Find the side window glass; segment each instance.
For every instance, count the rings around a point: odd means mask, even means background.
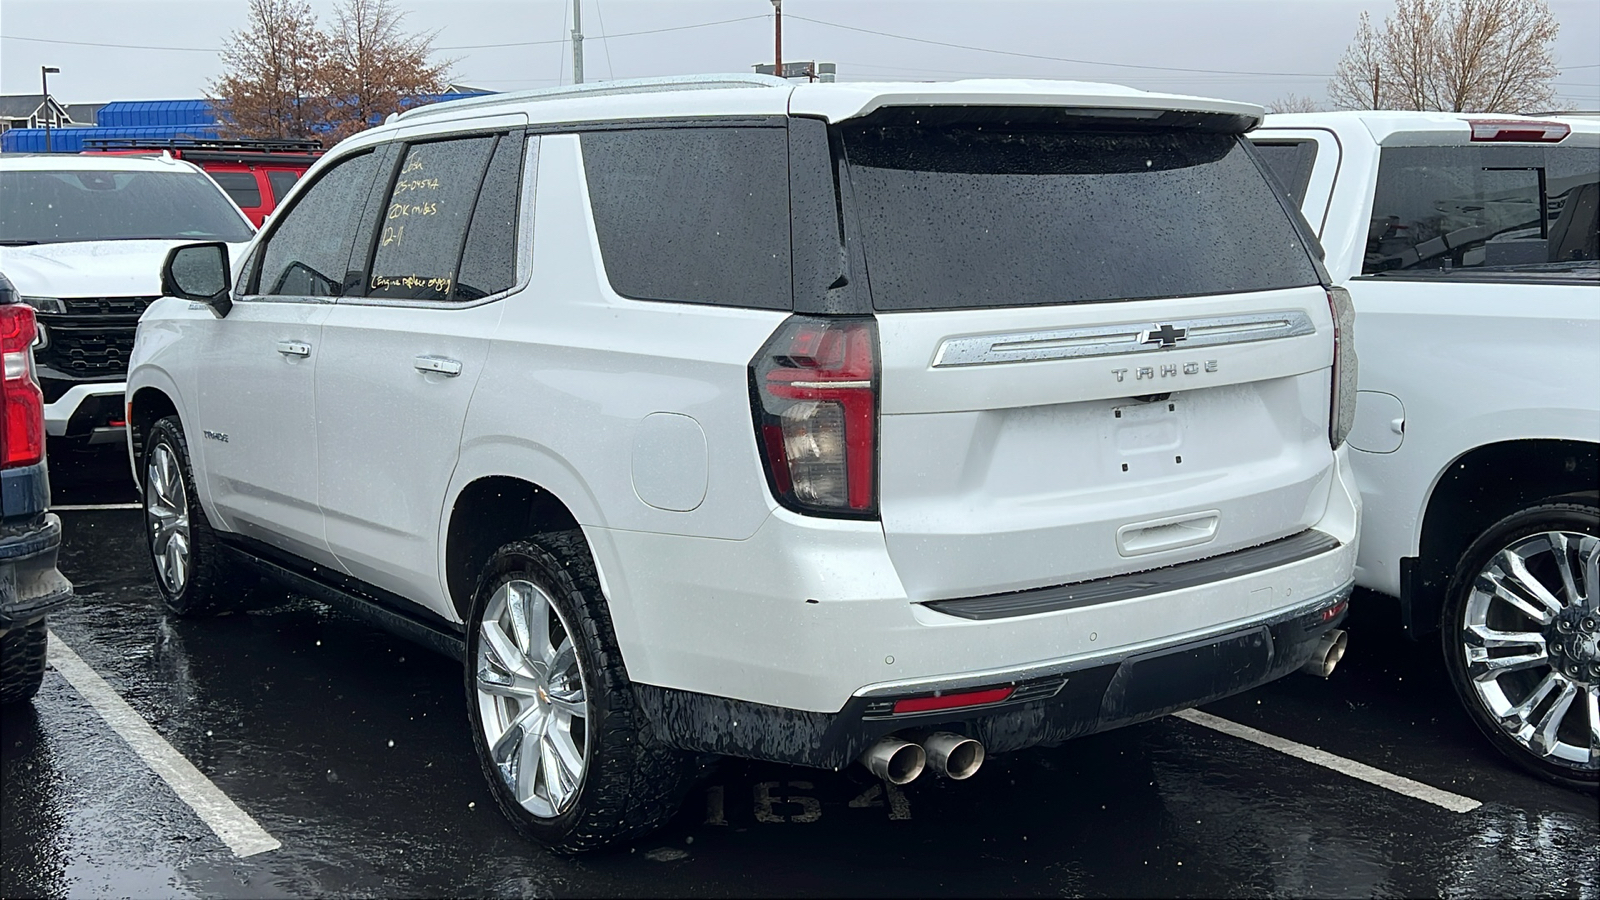
[[[217,171],[208,173],[239,207],[247,209],[261,206],[261,194],[254,172],[237,172]]]
[[[455,288],[454,299],[470,301],[511,288],[516,282],[517,225],[522,165],[522,145],[521,134],[503,136],[498,142],[482,185],[468,231]]]
[[[595,226],[608,278],[614,291],[631,298],[774,309],[792,308],[788,150],[786,129],[753,127],[683,127],[586,132],[581,143]]]
[[[1317,152],[1317,144],[1312,139],[1288,142],[1255,143],[1256,149],[1276,177],[1295,206],[1300,206],[1304,203],[1306,191],[1310,183]]]
[[[267,173],[268,179],[275,201],[281,203],[299,179],[300,173],[295,171],[283,170],[274,170]]]
[[[405,150],[387,201],[382,210],[383,219],[370,272],[367,297],[435,301],[455,298],[455,288],[465,237],[496,140],[493,135],[413,144]]]
[[[375,156],[370,152],[343,160],[325,172],[281,217],[266,244],[261,263],[257,293],[265,295],[298,296],[337,296],[350,258],[350,237],[356,215],[363,206],[375,172]]]

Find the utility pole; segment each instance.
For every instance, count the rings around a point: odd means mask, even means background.
[[[41,77],[45,117],[44,121],[46,152],[53,152],[51,133],[51,119],[53,118],[50,98],[48,90],[48,74],[59,74],[59,67],[41,66]]]
[[[572,41],[574,84],[582,84],[584,80],[583,71],[583,55],[582,48],[583,36],[581,28],[581,0],[573,0],[573,20]]]
[[[782,0],[770,0],[775,10],[775,50],[774,71],[779,77],[783,77],[784,69],[782,59],[781,7]]]

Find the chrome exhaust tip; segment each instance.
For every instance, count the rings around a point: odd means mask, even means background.
[[[1342,629],[1333,629],[1323,635],[1309,660],[1301,667],[1300,672],[1323,678],[1330,676],[1345,653],[1348,641],[1347,632]]]
[[[894,785],[903,785],[916,779],[923,771],[927,762],[927,756],[922,747],[893,736],[886,736],[877,741],[860,756],[858,761],[872,773]]]
[[[928,764],[937,775],[954,780],[964,780],[975,774],[981,766],[985,758],[985,748],[978,740],[947,732],[936,732],[922,741]]]

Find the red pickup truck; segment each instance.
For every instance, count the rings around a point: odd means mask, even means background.
[[[229,195],[258,229],[300,177],[323,152],[320,144],[313,140],[212,140],[190,139],[159,141],[132,139],[90,139],[85,141],[85,154],[145,154],[165,152],[199,166]]]

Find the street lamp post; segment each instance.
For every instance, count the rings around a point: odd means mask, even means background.
[[[46,152],[52,152],[51,129],[51,118],[50,99],[48,89],[48,74],[59,74],[59,67],[41,66],[41,77],[45,118],[45,136]]]

